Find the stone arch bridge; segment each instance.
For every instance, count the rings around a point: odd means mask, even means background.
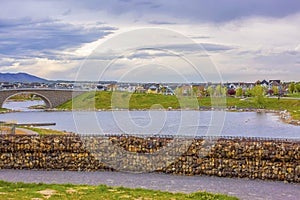
[[[18,89],[4,90],[0,90],[0,106],[2,107],[5,101],[9,99],[9,98],[18,94],[22,94],[26,93],[30,94],[34,94],[39,97],[45,102],[46,108],[54,108],[79,95],[87,91],[68,90],[58,89],[36,89],[30,88],[28,89]]]

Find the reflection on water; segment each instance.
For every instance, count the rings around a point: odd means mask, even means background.
[[[104,133],[115,134],[121,134],[125,133],[132,134],[184,134],[201,136],[206,135],[209,128],[213,129],[215,125],[211,123],[213,111],[116,111],[86,112],[33,112],[27,111],[25,112],[0,114],[0,121],[15,120],[20,123],[39,122],[55,122],[56,126],[46,127],[49,128],[87,134],[91,133],[94,134]],[[223,128],[220,133],[213,133],[217,135],[234,136],[261,137],[300,138],[300,126],[295,126],[281,122],[278,116],[271,113],[239,112],[226,112],[226,115]]]
[[[24,111],[42,111],[42,109],[31,109],[29,108],[30,106],[45,105],[44,101],[42,100],[34,100],[32,101],[6,101],[3,105],[2,107],[5,108],[13,110]]]

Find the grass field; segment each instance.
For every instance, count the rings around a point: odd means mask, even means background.
[[[198,192],[189,194],[177,193],[173,193],[150,190],[142,189],[132,189],[121,187],[111,187],[103,185],[95,186],[80,185],[64,184],[43,184],[13,183],[2,181],[0,181],[0,200],[20,200],[18,199],[26,200],[43,200],[41,199],[58,200],[70,199],[74,200],[85,199],[117,200],[121,199],[128,200],[167,200],[165,199],[180,200],[187,199],[191,200],[195,199],[200,200],[233,200],[238,199],[235,197],[230,197],[225,195],[217,194],[213,194],[205,192]]]
[[[296,93],[286,95],[289,97],[300,98],[300,92]]]
[[[208,107],[212,106],[212,99],[209,97],[189,97],[181,96],[183,97],[160,95],[162,94],[138,94],[134,93],[118,92],[97,91],[95,92],[88,92],[76,97],[73,101],[69,101],[59,106],[58,105],[58,109],[74,110],[88,110],[101,109],[105,110],[116,109],[157,109],[162,108],[167,109],[171,107],[173,109],[198,109],[198,106],[204,106]],[[264,109],[281,110],[287,110],[291,112],[292,116],[296,119],[300,119],[300,100],[286,99],[268,98],[264,98]],[[260,106],[251,98],[244,100],[238,98],[228,97],[224,98],[225,102],[224,106],[228,107],[249,108],[260,108]],[[215,98],[214,101],[219,99]]]

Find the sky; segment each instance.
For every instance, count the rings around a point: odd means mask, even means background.
[[[203,82],[208,81],[217,82],[221,81],[226,82],[234,81],[253,82],[257,80],[279,79],[285,81],[300,80],[300,0],[209,0],[171,0],[112,0],[108,1],[96,0],[79,1],[73,0],[9,0],[0,0],[0,72],[24,72],[52,80],[108,80],[149,82],[153,81],[164,82]]]

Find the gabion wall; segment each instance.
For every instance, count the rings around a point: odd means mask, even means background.
[[[207,138],[185,139],[180,139],[188,141],[188,148],[182,148],[182,146],[174,145],[171,150],[161,155],[161,162],[164,162],[164,155],[176,155],[176,160],[168,162],[165,166],[155,169],[155,171],[163,173],[183,175],[210,175],[228,177],[245,177],[253,179],[267,179],[294,182],[300,182],[300,140],[294,140],[267,139],[247,138]],[[62,136],[56,135],[34,136],[8,135],[0,135],[0,168],[4,169],[29,169],[52,170],[90,171],[101,170],[118,170],[122,169],[119,165],[118,169],[108,164],[114,160],[123,159],[112,152],[116,147],[130,153],[127,156],[127,165],[136,164],[136,156],[141,154],[148,155],[155,154],[165,147],[172,145],[173,138],[169,137],[137,137],[125,135],[121,136],[88,136],[66,135]],[[147,168],[148,162],[142,159],[138,160],[140,166]],[[103,162],[103,160],[108,160],[108,162]]]

